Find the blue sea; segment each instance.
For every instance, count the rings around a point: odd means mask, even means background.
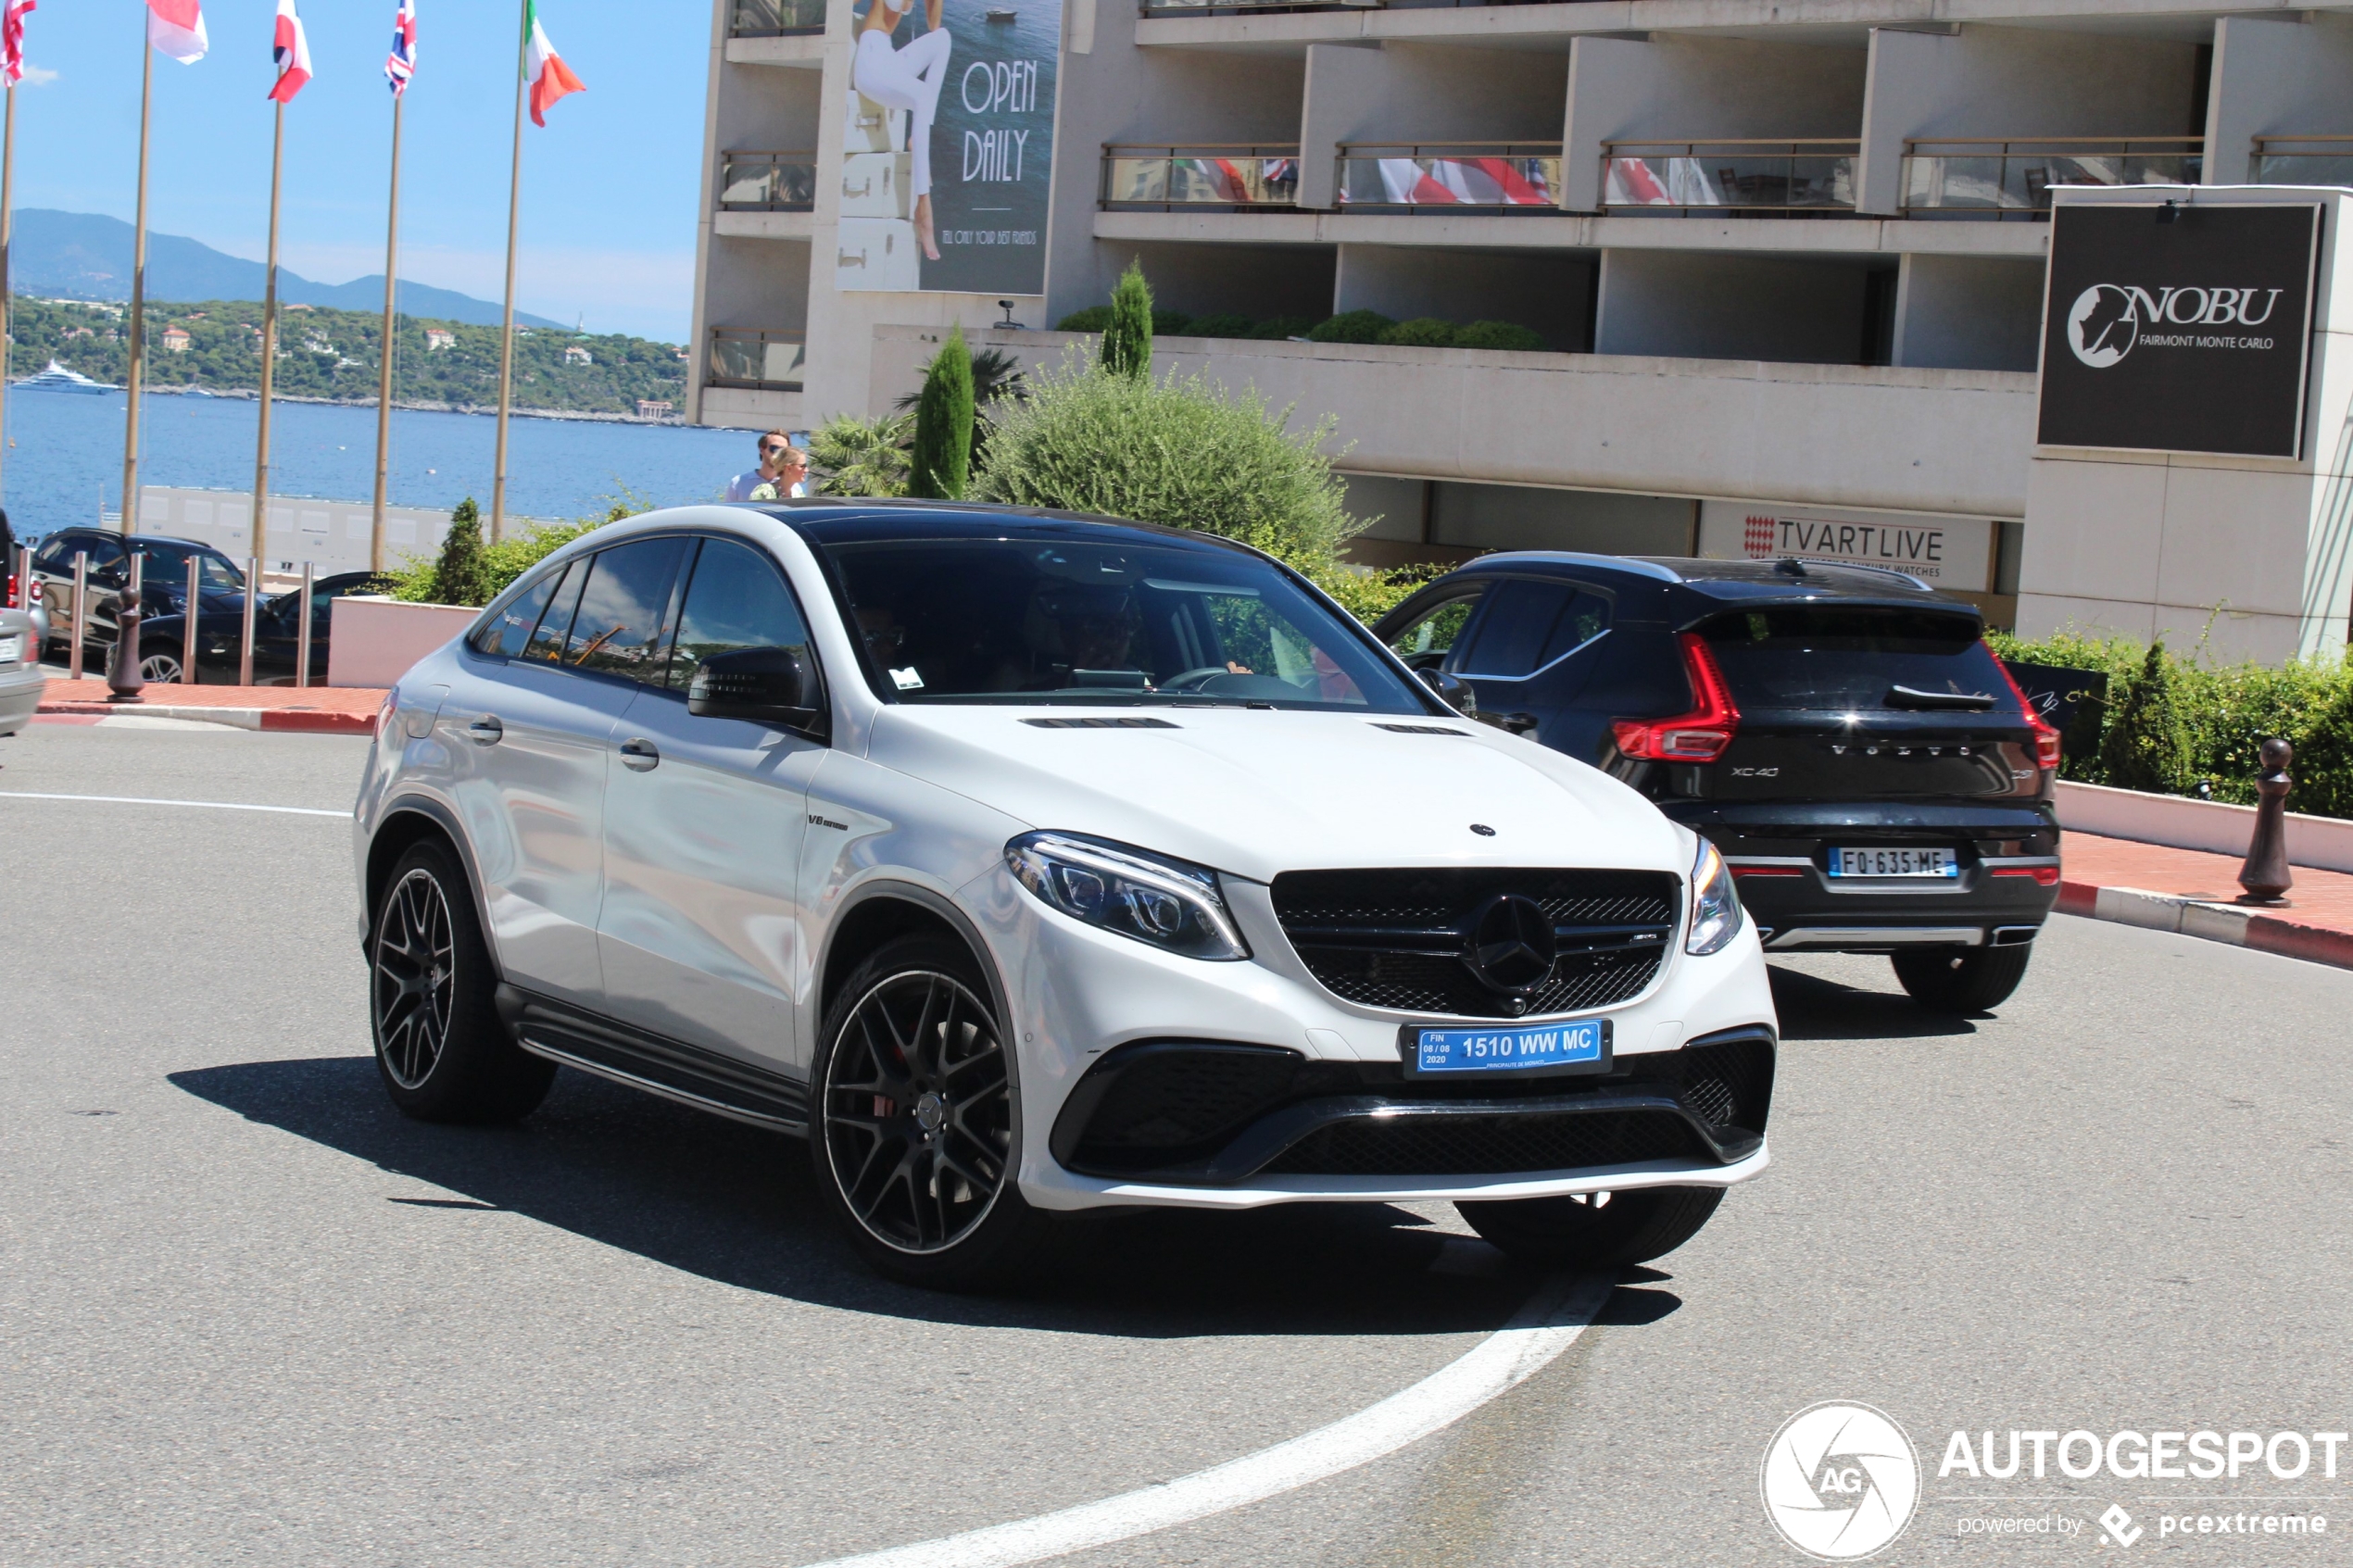
[[[601,513],[625,493],[660,506],[718,499],[731,475],[757,465],[756,437],[748,432],[517,417],[510,425],[508,509],[510,516],[563,520]],[[11,389],[6,390],[5,466],[0,466],[0,500],[19,535],[89,523],[120,508],[126,396]],[[150,394],[144,402],[140,483],[251,491],[258,408],[256,400]],[[392,417],[388,500],[395,505],[447,510],[471,495],[488,514],[497,423],[492,416],[396,409]],[[373,494],[376,413],[373,408],[281,403],[272,407],[273,494],[365,503]]]

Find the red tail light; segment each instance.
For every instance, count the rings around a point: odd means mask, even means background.
[[[1657,720],[1618,720],[1612,725],[1618,750],[1629,758],[1659,761],[1711,762],[1720,758],[1736,735],[1739,715],[1723,674],[1705,641],[1696,633],[1684,633],[1679,637],[1695,707],[1687,713]]]
[[[2005,665],[1987,645],[1982,643],[2000,671],[2033,732],[2033,747],[2038,769],[2056,771],[2061,760],[2061,733],[2046,721],[2028,699]]]

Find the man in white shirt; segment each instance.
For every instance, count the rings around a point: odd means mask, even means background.
[[[760,437],[760,467],[736,476],[727,486],[726,500],[738,501],[806,496],[807,454],[792,445],[788,433],[781,430],[772,430]]]

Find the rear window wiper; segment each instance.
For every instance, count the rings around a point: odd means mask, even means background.
[[[1985,710],[1994,707],[1997,699],[1994,695],[1950,692],[1931,692],[1897,684],[1891,687],[1884,699],[1886,706],[1898,709]]]

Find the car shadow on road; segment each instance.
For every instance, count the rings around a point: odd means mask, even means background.
[[[799,1141],[692,1111],[567,1069],[541,1110],[517,1127],[482,1128],[425,1124],[404,1118],[388,1102],[370,1057],[334,1057],[238,1063],[170,1073],[170,1082],[195,1097],[443,1191],[386,1193],[387,1203],[460,1225],[484,1209],[507,1210],[724,1284],[828,1307],[946,1323],[1147,1337],[1228,1335],[1430,1335],[1492,1331],[1513,1315],[1536,1282],[1481,1243],[1443,1235],[1404,1209],[1371,1204],[1290,1205],[1233,1216],[1167,1210],[1138,1212],[1077,1226],[1063,1257],[1018,1291],[981,1298],[900,1288],[872,1273],[833,1226]],[[1625,1322],[1656,1321],[1656,1302],[1628,1303]]]
[[[1978,1028],[1968,1018],[1930,1010],[1902,993],[1874,991],[1776,964],[1768,970],[1782,1039],[1789,1041],[1935,1038],[1973,1035]]]

